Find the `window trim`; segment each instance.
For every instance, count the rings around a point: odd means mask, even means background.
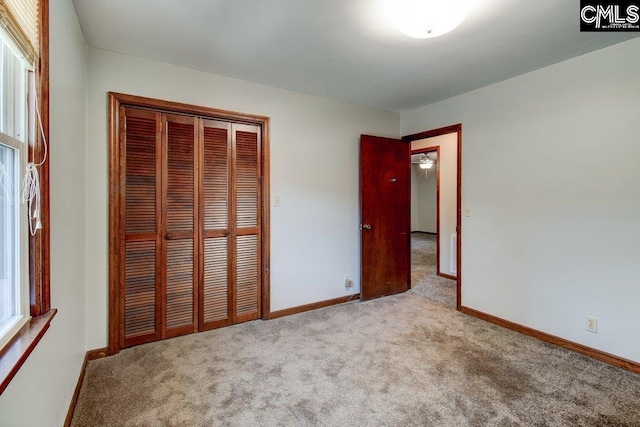
[[[57,311],[50,306],[50,230],[49,159],[40,167],[41,205],[41,217],[44,227],[36,235],[29,238],[29,290],[30,312],[31,317],[12,339],[0,352],[0,395],[2,394],[19,369],[44,335]],[[49,0],[39,0],[39,32],[40,36],[39,51],[39,60],[36,67],[36,91],[44,135],[50,149],[49,126]],[[41,159],[44,151],[44,145],[42,135],[37,131],[37,137],[29,141],[28,153],[36,159]]]
[[[52,319],[57,314],[57,310],[54,309],[41,316],[29,319],[27,322],[4,348],[0,357],[0,395],[2,394],[32,351],[40,341],[48,329]]]
[[[31,317],[38,317],[50,311],[50,209],[49,186],[49,159],[40,168],[41,204],[41,219],[44,226],[36,236],[30,236],[29,244],[30,309]],[[39,21],[40,39],[40,57],[36,69],[36,94],[41,117],[43,132],[48,143],[50,139],[49,134],[49,0],[40,0],[40,17]],[[37,137],[33,139],[33,143],[30,147],[31,158],[41,159],[44,151],[44,146],[41,133],[36,130]]]

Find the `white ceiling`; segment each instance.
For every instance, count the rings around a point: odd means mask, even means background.
[[[472,7],[465,21],[451,33],[432,39],[412,39],[402,34],[380,13],[381,0],[73,0],[89,44],[96,47],[304,93],[392,111],[406,111],[518,75],[638,36],[638,33],[580,33],[578,0],[472,0]]]

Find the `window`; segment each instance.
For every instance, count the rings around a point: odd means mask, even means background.
[[[27,154],[28,116],[27,89],[31,65],[24,59],[25,55],[14,45],[7,35],[0,31],[0,109],[2,113],[0,119],[0,348],[9,341],[18,330],[25,324],[29,317],[28,252],[28,227],[26,219],[26,212],[20,200],[20,187],[22,175],[25,170]]]
[[[49,0],[0,0],[0,41],[2,53],[0,60],[0,158],[2,165],[0,194],[0,214],[0,337],[0,383],[1,394],[45,333],[57,311],[50,306],[49,160],[45,161],[49,131],[49,51]],[[40,185],[38,218],[31,218],[20,202],[20,188],[27,161],[36,162]]]

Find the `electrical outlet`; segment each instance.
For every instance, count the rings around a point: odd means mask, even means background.
[[[350,274],[349,276],[348,274],[344,276],[344,284],[346,288],[349,288],[353,287],[353,282],[350,278]]]
[[[595,333],[597,333],[597,318],[589,316],[586,316],[586,330]]]

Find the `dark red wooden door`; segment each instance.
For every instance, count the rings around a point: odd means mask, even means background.
[[[360,190],[361,212],[361,300],[367,300],[388,295],[404,292],[409,289],[410,252],[410,143],[395,139],[362,135],[360,143]]]

